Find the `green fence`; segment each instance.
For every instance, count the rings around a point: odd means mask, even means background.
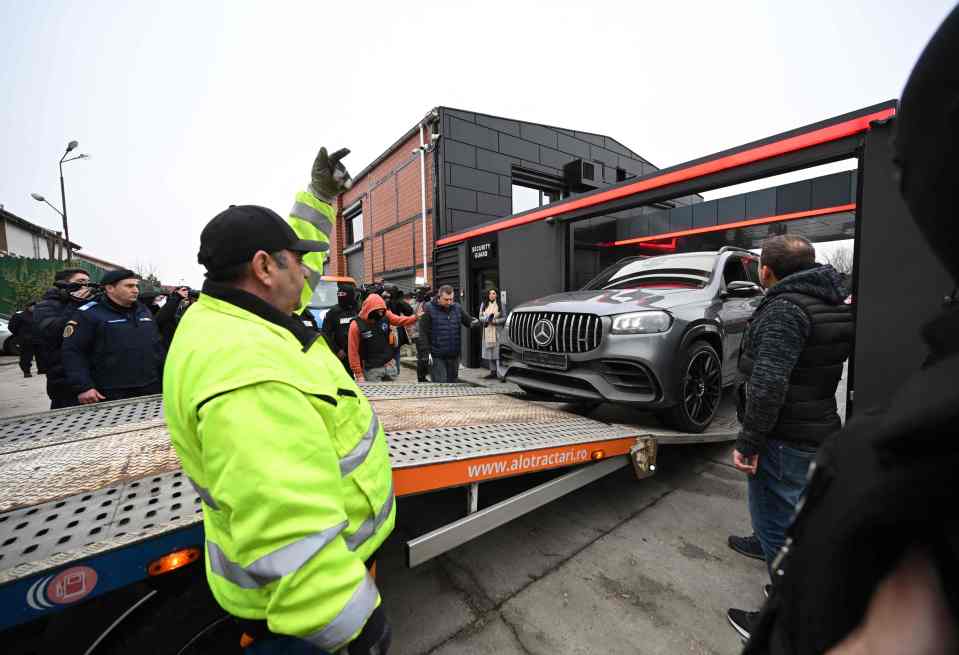
[[[88,271],[92,280],[99,281],[107,270],[84,261],[75,261],[68,263],[60,261],[14,257],[1,257],[0,262],[0,316],[6,317],[20,309],[30,301],[39,299],[46,290],[53,286],[53,280],[55,272],[66,268],[81,268]]]

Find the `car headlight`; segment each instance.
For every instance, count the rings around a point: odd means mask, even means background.
[[[667,331],[671,325],[672,318],[669,313],[662,311],[642,311],[618,315],[613,317],[611,334],[644,334],[659,333]]]

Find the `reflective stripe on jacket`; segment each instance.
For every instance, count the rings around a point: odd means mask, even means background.
[[[182,318],[165,370],[164,410],[171,438],[185,472],[203,500],[207,579],[215,598],[226,611],[238,617],[266,620],[272,632],[304,638],[332,653],[357,636],[381,599],[364,565],[393,529],[395,514],[390,462],[385,435],[370,405],[323,339],[290,317],[272,318],[253,296],[234,290],[236,301],[208,282],[199,300]]]
[[[287,221],[301,239],[315,240],[329,244],[336,213],[335,208],[306,191],[302,191],[297,194]],[[311,272],[301,295],[300,312],[308,306],[313,293],[320,281],[328,253],[313,252],[304,254],[303,262]]]

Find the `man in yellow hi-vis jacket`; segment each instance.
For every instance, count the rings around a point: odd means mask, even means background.
[[[294,318],[311,267],[303,259],[327,253],[328,239],[303,239],[278,214],[259,206],[232,206],[210,221],[202,232],[198,261],[208,269],[201,296],[180,323],[167,359],[164,374],[164,409],[172,440],[186,473],[203,502],[207,581],[218,603],[231,614],[269,627],[252,647],[258,651],[272,641],[289,650],[311,644],[317,652],[386,653],[391,635],[376,585],[366,566],[393,528],[395,514],[390,462],[385,435],[368,401],[318,333]],[[324,204],[312,190],[298,196],[298,202],[313,208]]]

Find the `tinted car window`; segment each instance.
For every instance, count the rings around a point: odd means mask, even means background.
[[[585,290],[624,289],[650,287],[669,287],[704,288],[708,283],[712,273],[716,255],[712,254],[691,254],[689,255],[669,255],[646,258],[627,258],[611,266],[584,287]]]
[[[733,256],[728,259],[725,264],[723,274],[725,284],[735,281],[751,281],[748,276],[741,257]]]

